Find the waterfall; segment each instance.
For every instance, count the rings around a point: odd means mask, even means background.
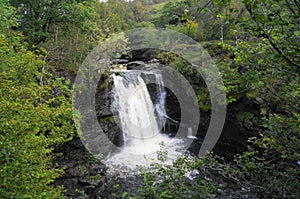
[[[128,70],[118,74],[113,73],[111,76],[113,79],[114,84],[113,97],[113,103],[112,105],[118,114],[118,122],[121,129],[124,142],[122,149],[117,153],[111,156],[107,161],[109,164],[116,165],[122,165],[131,168],[135,168],[136,165],[147,166],[153,162],[157,162],[157,153],[161,148],[162,141],[168,152],[167,159],[171,162],[175,159],[178,154],[175,145],[181,142],[181,140],[168,138],[170,137],[161,133],[161,127],[165,126],[165,121],[169,118],[166,113],[165,107],[166,99],[166,93],[162,76],[158,71],[148,71]],[[142,74],[148,76],[154,77],[156,85],[156,99],[152,101]]]
[[[159,119],[159,123],[160,127],[164,127],[167,118],[166,109],[165,111],[166,96],[166,92],[164,88],[164,83],[162,77],[162,75],[158,73],[155,73],[155,77],[157,88],[157,101],[155,105],[155,108]]]
[[[197,139],[197,137],[193,135],[192,127],[188,127],[187,138],[192,139]]]
[[[131,71],[129,72],[125,72],[123,76],[113,74],[114,86],[114,107],[118,110],[120,123],[122,131],[124,141],[125,145],[133,147],[145,144],[146,140],[151,138],[159,134],[159,130],[157,122],[155,115],[155,111],[154,106],[152,102],[145,83],[141,77],[139,71]],[[139,151],[142,152],[147,152],[145,151]]]

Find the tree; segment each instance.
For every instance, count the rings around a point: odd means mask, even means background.
[[[44,63],[42,57],[35,55],[34,52],[26,50],[28,43],[22,42],[23,36],[11,28],[17,26],[15,10],[3,0],[0,0],[0,10],[2,11],[0,40],[0,53],[1,57],[0,64],[0,166],[0,198],[59,198],[61,194],[61,188],[49,186],[63,171],[52,164],[53,155],[51,155],[52,147],[57,143],[62,143],[72,138],[74,128],[71,123],[72,113],[72,107],[70,101],[71,92],[61,79],[53,79],[49,73],[45,71],[41,74],[40,69]],[[43,79],[41,75],[48,77]]]
[[[273,0],[261,1],[250,1],[246,0],[248,1],[244,1],[246,8],[250,15],[251,19],[255,24],[255,25],[249,28],[259,33],[257,35],[262,37],[266,39],[272,47],[279,57],[285,59],[288,63],[300,68],[300,50],[299,46],[300,38],[300,22],[299,18],[300,14],[300,2],[287,0],[283,1],[278,1],[274,2]]]
[[[60,1],[53,0],[33,1],[27,0],[23,1],[17,0],[9,0],[10,4],[16,8],[17,12],[20,16],[20,25],[18,29],[23,32],[23,33],[30,43],[38,44],[44,42],[51,37],[54,32],[53,26],[56,24],[68,22],[71,23],[76,16],[74,12],[74,7],[79,3],[85,2],[81,0],[70,1],[66,0]]]
[[[78,68],[83,61],[91,50],[102,40],[104,36],[102,28],[99,22],[99,17],[96,11],[100,3],[92,1],[80,3],[74,3],[67,6],[68,13],[64,16],[64,20],[58,23],[55,23],[51,26],[52,30],[51,36],[45,42],[40,44],[39,46],[47,51],[46,60],[46,67],[60,70],[63,69],[68,72],[72,74],[76,74]]]
[[[241,32],[247,32],[248,38],[243,41],[241,40],[235,45],[227,43],[222,46],[230,52],[232,59],[224,58],[222,62],[222,67],[226,66],[228,70],[223,71],[227,88],[233,88],[237,89],[232,93],[239,93],[240,97],[244,97],[250,102],[256,105],[260,113],[248,114],[247,120],[251,121],[254,129],[258,132],[257,136],[249,139],[248,150],[241,155],[236,155],[235,162],[229,165],[233,170],[229,169],[230,175],[235,177],[244,186],[249,187],[257,192],[259,197],[298,198],[300,194],[298,190],[297,179],[300,176],[298,162],[300,157],[299,150],[300,135],[299,116],[299,100],[300,95],[299,88],[299,38],[298,34],[299,28],[299,5],[297,1],[275,1],[271,0],[263,1],[249,1],[245,0],[244,2],[247,13],[238,23]],[[234,71],[238,74],[237,83],[226,77],[232,77],[230,70]]]

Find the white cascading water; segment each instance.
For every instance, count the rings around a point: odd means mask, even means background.
[[[125,147],[128,148],[133,149],[132,153],[140,153],[142,154],[151,152],[152,148],[147,147],[145,146],[146,142],[152,138],[159,133],[157,122],[154,114],[155,110],[149,94],[145,83],[143,79],[135,72],[125,73],[125,77],[113,75],[115,90],[115,105],[118,109],[119,115],[124,141]],[[138,147],[144,144],[144,147]],[[134,149],[137,147],[138,151]]]
[[[108,159],[109,164],[124,166],[134,169],[137,166],[148,166],[154,162],[158,162],[157,157],[157,153],[160,149],[160,143],[164,143],[168,152],[168,158],[170,161],[175,159],[178,153],[175,148],[176,143],[180,143],[179,139],[171,139],[165,135],[161,134],[160,128],[164,126],[165,122],[168,117],[165,108],[165,103],[166,93],[164,89],[163,80],[161,74],[157,73],[153,73],[155,76],[157,87],[157,99],[155,105],[153,103],[145,83],[141,75],[142,71],[130,71],[123,71],[122,75],[111,74],[114,82],[114,98],[113,107],[118,110],[118,116],[124,142],[124,146],[120,152],[113,155]]]
[[[159,123],[161,127],[164,127],[166,120],[168,120],[174,123],[178,123],[178,122],[174,120],[167,115],[165,107],[166,99],[166,92],[164,88],[164,82],[161,74],[157,73],[154,74],[155,76],[157,88],[157,102],[155,105],[156,111],[159,119]]]
[[[168,117],[166,113],[165,105],[166,101],[166,92],[164,88],[164,83],[162,77],[162,75],[158,73],[155,73],[155,76],[157,88],[157,104],[156,102],[155,107],[157,114],[157,115],[159,119],[159,125],[160,127],[164,127],[165,122]]]

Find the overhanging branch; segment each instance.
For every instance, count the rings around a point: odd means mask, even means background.
[[[287,56],[285,54],[280,48],[272,39],[270,35],[269,35],[265,29],[266,28],[263,28],[256,18],[251,8],[249,7],[251,6],[246,6],[247,11],[249,12],[251,17],[259,28],[259,29],[263,31],[264,35],[267,39],[275,51],[283,57],[286,61],[295,66],[299,68],[300,68],[300,65],[295,62]]]

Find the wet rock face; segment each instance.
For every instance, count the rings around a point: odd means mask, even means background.
[[[66,191],[65,196],[68,198],[83,198],[84,195],[88,196],[94,192],[97,187],[101,186],[102,181],[102,177],[105,176],[106,170],[106,166],[104,165],[98,160],[91,156],[80,141],[79,137],[75,137],[72,141],[56,147],[55,152],[61,153],[62,155],[56,158],[55,161],[60,167],[65,167],[65,173],[53,183],[54,186],[64,186]]]
[[[116,119],[114,115],[117,113],[113,113],[112,109],[113,95],[113,83],[109,77],[110,76],[102,76],[99,81],[95,96],[96,108],[95,106],[98,121],[100,126],[103,131],[107,136],[112,143],[117,146],[121,146],[123,145],[122,134],[121,130],[117,124]]]
[[[177,131],[178,131],[180,122],[181,122],[181,111],[179,102],[177,98],[173,92],[169,89],[165,87],[164,88],[166,92],[166,102],[165,107],[167,116],[177,122],[174,122],[169,119],[167,119],[164,128],[162,128],[162,132],[171,136],[175,136]],[[150,94],[150,95],[152,102],[157,103],[157,85],[155,84],[147,84],[147,88]]]
[[[108,173],[107,167],[103,164],[97,159],[92,156],[85,148],[78,137],[75,137],[72,141],[56,147],[54,153],[61,153],[62,155],[56,158],[54,164],[58,164],[59,167],[65,167],[65,173],[53,183],[53,186],[63,186],[67,192],[63,193],[66,198],[81,199],[116,198],[114,195],[120,195],[124,192],[130,190],[131,193],[137,193],[137,191],[141,185],[142,180],[140,176],[135,175],[129,176],[122,175],[117,173],[113,174]]]

